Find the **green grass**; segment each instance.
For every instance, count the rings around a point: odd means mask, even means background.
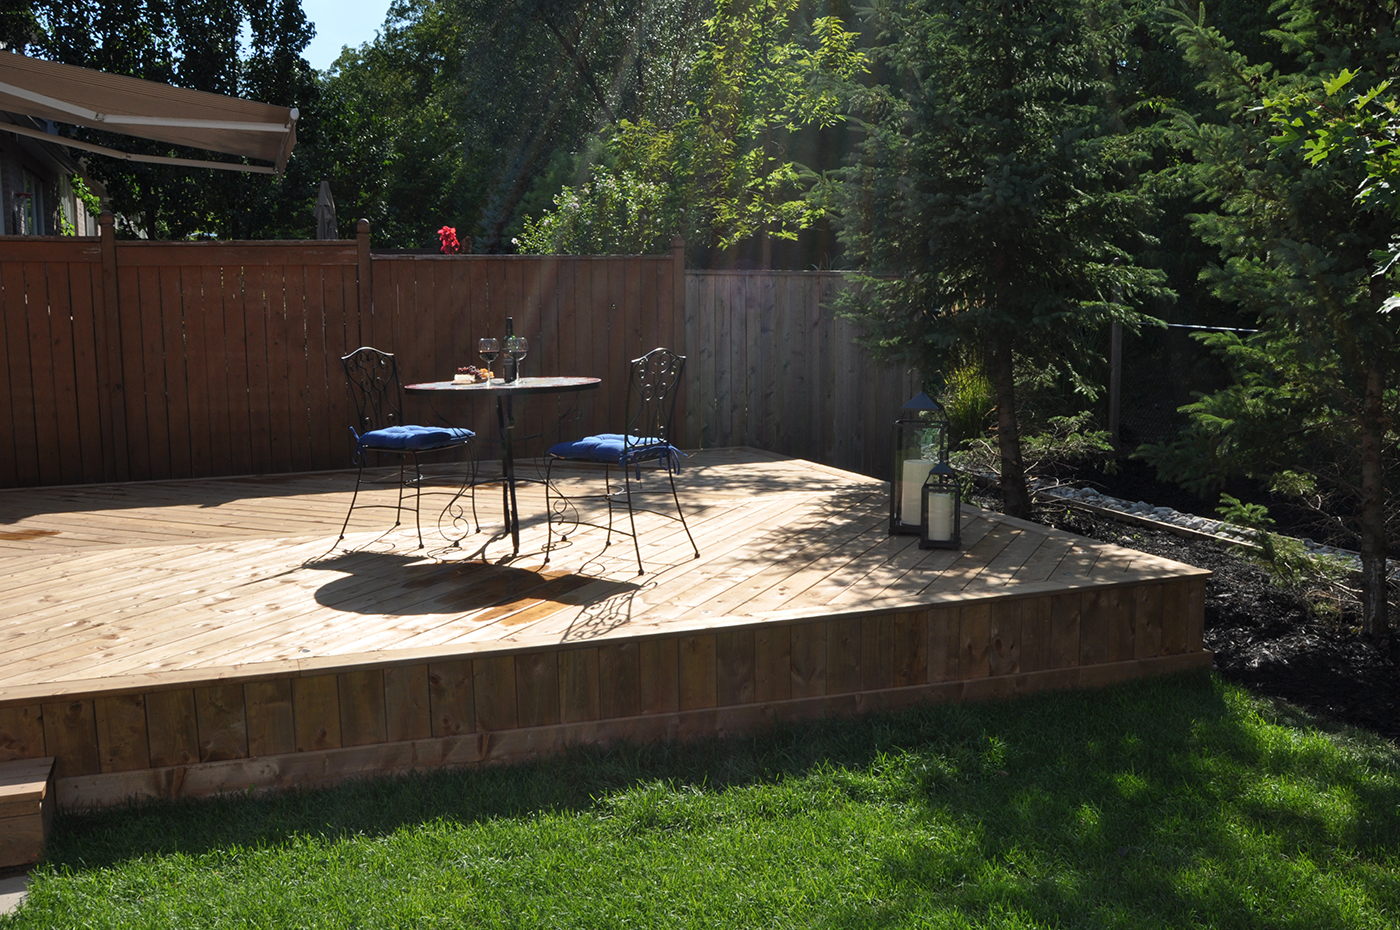
[[[1146,927],[1393,928],[1400,920],[1400,749],[1354,731],[1329,731],[1201,673],[1085,693],[1049,695],[1000,704],[925,707],[911,712],[789,728],[755,738],[583,751],[535,765],[419,776],[262,798],[232,797],[59,818],[48,863],[35,873],[28,903],[0,927],[302,928],[457,927]]]

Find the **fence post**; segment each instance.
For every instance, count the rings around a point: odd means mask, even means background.
[[[690,447],[698,445],[694,432],[690,427],[687,414],[688,406],[687,396],[693,390],[698,374],[697,359],[692,358],[686,343],[688,327],[686,299],[685,264],[685,241],[682,236],[676,234],[671,241],[672,281],[670,332],[670,349],[687,357],[686,390],[679,391],[674,415],[676,423],[681,424],[684,432],[681,444]]]
[[[356,231],[358,260],[358,298],[356,336],[354,342],[357,347],[365,344],[364,334],[372,311],[372,265],[370,249],[370,222],[362,217],[358,222]]]
[[[94,326],[97,344],[94,353],[98,363],[98,396],[100,425],[102,432],[102,463],[104,479],[121,481],[130,480],[125,413],[118,274],[114,214],[105,210],[98,217],[101,264],[102,296],[102,313],[95,315]]]

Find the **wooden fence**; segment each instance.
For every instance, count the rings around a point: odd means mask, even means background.
[[[621,429],[628,360],[659,344],[690,355],[686,390],[681,393],[681,444],[690,447],[749,445],[886,478],[889,421],[916,387],[911,375],[875,366],[855,343],[855,328],[831,312],[828,299],[844,282],[839,274],[767,272],[684,272],[681,247],[668,256],[459,256],[372,254],[367,223],[355,239],[326,242],[188,243],[115,241],[109,217],[96,238],[0,238],[0,487],[307,471],[348,466],[352,415],[338,356],[364,344],[396,352],[406,382],[448,379],[458,365],[477,362],[476,337],[502,333],[507,315],[531,342],[525,373],[598,375],[607,388],[565,401],[547,400],[526,404],[520,433],[553,438],[567,412],[569,433]],[[481,399],[453,409],[410,408],[410,416],[448,420],[494,435],[494,411]]]
[[[666,256],[565,257],[372,255],[366,223],[356,239],[329,242],[221,243],[116,242],[108,217],[98,238],[0,238],[0,458],[0,487],[303,471],[348,466],[352,415],[338,356],[366,343],[396,352],[405,381],[448,380],[458,365],[477,362],[476,337],[502,334],[507,315],[532,343],[524,372],[596,375],[610,385],[626,384],[628,359],[655,345],[682,343],[682,251]],[[583,394],[571,430],[615,429],[622,416],[622,390]],[[409,411],[425,419],[439,414],[493,435],[494,410],[479,402],[459,409]],[[520,430],[538,434],[557,422],[557,406],[531,404]]]
[[[696,446],[751,446],[888,480],[891,454],[891,426],[901,405],[920,390],[917,374],[877,364],[857,342],[859,327],[835,315],[830,302],[838,289],[850,286],[841,273],[801,272],[686,272],[686,338],[690,366],[687,438]]]

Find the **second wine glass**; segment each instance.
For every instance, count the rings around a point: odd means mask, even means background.
[[[511,336],[506,341],[506,345],[505,349],[514,361],[513,369],[517,380],[519,377],[519,363],[526,355],[528,351],[528,342],[526,338],[522,336]]]

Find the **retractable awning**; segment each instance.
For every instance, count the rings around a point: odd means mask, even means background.
[[[252,165],[128,153],[17,125],[0,122],[0,129],[126,160],[281,174],[294,147],[297,110],[28,57],[0,50],[0,111],[213,151],[271,163],[267,165]]]

